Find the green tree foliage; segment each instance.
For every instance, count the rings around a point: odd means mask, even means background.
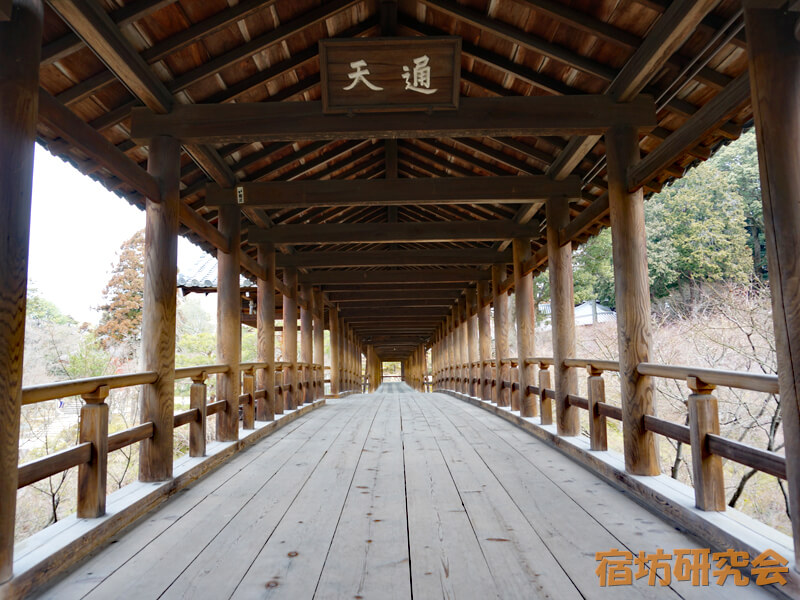
[[[649,200],[645,205],[651,285],[651,293],[655,296],[663,296],[672,288],[689,283],[727,281],[742,282],[747,280],[751,272],[751,263],[748,250],[748,237],[743,207],[744,202],[725,174],[705,162],[692,170],[688,175]]]
[[[767,275],[767,268],[765,250],[764,221],[755,133],[753,129],[743,134],[740,139],[720,149],[708,162],[714,168],[724,174],[726,178],[743,200],[743,209],[749,236],[748,245],[752,254],[754,277],[764,280]]]
[[[26,312],[27,318],[32,320],[38,324],[71,325],[76,325],[77,323],[72,317],[63,313],[54,303],[39,295],[38,290],[29,285],[26,304]]]
[[[575,251],[573,255],[574,283],[575,304],[595,299],[603,305],[614,306],[615,295],[612,256],[612,241],[610,229],[605,229],[598,235],[590,239],[580,248]]]
[[[99,338],[107,348],[116,343],[132,343],[138,341],[141,335],[144,281],[144,257],[145,243],[144,233],[142,229],[121,246],[118,260],[113,268],[111,277],[103,293],[107,303],[100,307],[102,311],[101,321],[96,331]]]

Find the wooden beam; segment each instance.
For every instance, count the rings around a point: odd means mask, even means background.
[[[713,9],[719,0],[675,0],[654,25],[643,42],[615,77],[605,93],[615,100],[623,103],[634,99],[652,78],[667,62],[670,57],[687,39],[706,15]],[[569,175],[599,141],[599,135],[571,139],[567,147],[560,152],[546,172],[557,180]]]
[[[670,58],[694,31],[705,16],[718,4],[718,0],[675,0],[658,20],[637,49],[610,85],[606,93],[619,101],[629,101],[642,91],[647,84],[668,62]]]
[[[604,193],[587,207],[583,209],[579,215],[574,219],[570,221],[568,225],[559,232],[559,239],[561,246],[574,240],[580,235],[585,232],[596,222],[609,214],[609,206],[608,193]]]
[[[384,283],[389,284],[404,283],[438,282],[468,282],[477,281],[489,278],[489,271],[474,269],[417,269],[415,270],[372,270],[310,271],[299,275],[299,282],[316,284],[341,283],[359,284],[364,283]]]
[[[363,114],[356,119],[346,116],[322,114],[321,102],[259,103],[240,103],[220,105],[176,105],[170,114],[158,114],[142,107],[132,110],[131,138],[140,143],[155,135],[173,135],[188,143],[268,142],[272,141],[376,138],[460,137],[555,135],[574,134],[578,135],[601,134],[610,127],[621,124],[645,129],[657,126],[653,98],[641,96],[622,104],[602,95],[576,95],[563,97],[542,96],[493,98],[463,98],[459,111],[438,112],[434,115],[417,113]]]
[[[409,298],[405,299],[394,299],[377,301],[373,299],[368,299],[361,301],[352,301],[341,304],[341,310],[354,309],[365,307],[379,306],[385,308],[423,307],[449,307],[452,303],[452,299],[448,298],[438,299],[416,299]]]
[[[46,127],[130,186],[142,195],[157,201],[160,197],[158,186],[153,177],[88,124],[59,102],[44,89],[40,88],[38,102],[38,118]]]
[[[432,290],[410,290],[406,292],[400,291],[392,291],[370,290],[364,291],[354,290],[351,292],[328,292],[327,294],[330,300],[337,304],[372,302],[384,300],[405,299],[417,299],[448,300],[452,302],[459,294],[458,290],[451,292]]]
[[[413,319],[419,317],[437,317],[446,315],[447,310],[439,307],[429,307],[413,308],[409,307],[408,309],[396,309],[391,311],[395,316],[402,317],[408,317]],[[342,307],[339,312],[341,317],[347,320],[352,318],[363,317],[376,317],[380,318],[385,317],[386,311],[379,307],[373,308],[360,308]]]
[[[422,0],[427,4],[438,10],[485,30],[513,44],[520,45],[525,49],[604,80],[609,81],[614,77],[614,68],[586,57],[565,47],[527,33],[516,27],[499,20],[494,19],[476,10],[467,7],[452,0]]]
[[[109,14],[113,22],[120,27],[133,23],[166,6],[172,4],[177,0],[136,0],[114,10]],[[66,57],[84,47],[82,40],[75,33],[70,32],[42,47],[42,65],[47,65]]]
[[[289,255],[281,255],[276,258],[278,268],[289,267],[301,268],[316,267],[360,267],[383,266],[418,266],[441,265],[471,265],[492,264],[498,262],[511,263],[511,252],[499,253],[491,249],[476,249],[472,248],[455,249],[412,250],[367,251],[359,252],[330,251],[300,252]]]
[[[687,147],[693,146],[712,132],[732,114],[736,113],[744,104],[750,101],[750,85],[748,71],[745,71],[723,90],[710,100],[654,150],[634,166],[629,174],[629,191],[635,191],[651,180],[658,172],[675,162]]]
[[[12,5],[12,0],[0,0],[0,22],[5,21],[10,21],[11,17]]]
[[[85,43],[128,88],[149,107],[160,112],[168,112],[174,103],[171,93],[130,44],[100,3],[89,0],[50,0],[49,4]],[[156,133],[148,137],[148,140],[161,134]]]
[[[238,204],[249,207],[274,208],[305,208],[321,206],[425,205],[462,204],[528,203],[554,197],[574,198],[580,196],[581,180],[576,176],[557,181],[542,175],[455,178],[351,180],[347,181],[331,180],[274,181],[255,183],[244,183],[227,188],[212,184],[206,187],[206,205]]]
[[[510,239],[514,237],[533,236],[537,234],[538,223],[518,224],[508,220],[494,220],[490,221],[463,221],[396,223],[348,223],[297,225],[283,225],[268,229],[251,228],[248,241],[255,243],[266,242],[280,244],[376,243],[381,244],[411,242],[489,241]]]

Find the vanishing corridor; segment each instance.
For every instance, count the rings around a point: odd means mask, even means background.
[[[41,595],[47,598],[233,598],[417,598],[553,598],[559,600],[583,598],[751,598],[769,594],[753,585],[742,588],[727,586],[692,587],[687,581],[649,587],[646,577],[629,586],[600,588],[594,552],[626,547],[633,552],[703,547],[595,476],[519,428],[468,404],[445,395],[414,393],[404,384],[383,384],[377,393],[333,400],[238,455],[205,478],[182,491]]]

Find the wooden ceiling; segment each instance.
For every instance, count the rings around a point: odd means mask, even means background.
[[[655,97],[658,125],[640,140],[643,159],[631,175],[631,182],[651,194],[728,140],[735,139],[752,118],[740,0],[398,0],[244,0],[235,5],[233,0],[48,0],[42,51],[39,139],[45,146],[135,205],[142,206],[147,185],[139,183],[136,166],[146,167],[147,149],[130,139],[130,110],[143,105],[162,113],[173,105],[242,102],[299,102],[320,100],[318,40],[331,37],[458,35],[462,38],[461,95],[467,97],[603,94],[623,103],[644,92]],[[539,176],[560,180],[572,175],[580,178],[581,197],[570,204],[571,224],[561,231],[562,239],[578,245],[609,224],[603,139],[598,136],[503,137],[304,140],[223,144],[186,144],[182,161],[182,233],[214,254],[227,243],[216,231],[217,210],[204,200],[208,183],[228,188],[239,182]],[[302,236],[281,245],[278,265],[300,267],[302,280],[319,285],[359,332],[364,342],[375,341],[383,359],[403,358],[410,350],[399,342],[428,340],[452,302],[492,260],[508,261],[509,240],[418,241],[305,243]],[[258,270],[248,235],[257,228],[329,224],[376,224],[466,221],[514,221],[532,231],[533,271],[546,267],[542,204],[430,202],[385,205],[377,201],[360,206],[274,206],[245,209],[242,216],[244,271],[251,275]],[[419,324],[402,338],[393,334],[386,313],[403,328],[413,321]],[[407,309],[385,305],[387,295],[408,302]],[[421,257],[425,250],[437,250],[428,264]],[[365,257],[351,262],[346,255],[358,252]]]

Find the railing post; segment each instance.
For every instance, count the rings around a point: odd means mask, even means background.
[[[800,294],[800,265],[796,256],[800,245],[800,178],[797,167],[797,141],[800,136],[800,110],[797,91],[800,86],[800,42],[797,38],[797,13],[787,12],[781,3],[768,3],[745,0],[743,4],[746,30],[752,104],[755,119],[770,286],[772,298],[772,314],[775,337],[786,461],[788,502],[793,534],[796,569],[800,569],[800,385],[798,357],[800,353],[800,312],[797,307]]]
[[[607,451],[607,430],[606,417],[600,414],[598,405],[605,402],[605,388],[601,370],[597,369],[590,364],[587,369],[589,375],[587,384],[588,390],[589,412],[590,444],[590,449],[596,451]]]
[[[43,2],[31,0],[16,0],[11,3],[11,20],[0,23],[0,110],[0,163],[4,170],[0,178],[0,259],[0,314],[4,315],[0,321],[0,584],[12,577],[17,489],[23,360],[33,164],[38,113],[39,69],[42,36]]]
[[[510,389],[511,397],[511,410],[519,412],[520,410],[520,405],[521,391],[519,387],[519,365],[518,360],[511,360],[509,363],[509,382],[511,385]],[[514,383],[517,383],[517,390],[514,389]]]
[[[540,363],[539,368],[539,384],[540,412],[541,418],[540,423],[543,425],[551,425],[553,422],[553,412],[551,399],[546,397],[546,389],[551,389],[551,380],[549,366],[544,363]]]
[[[693,393],[688,398],[689,421],[695,496],[697,508],[708,511],[724,511],[726,506],[723,469],[721,457],[709,452],[707,448],[706,434],[719,434],[719,424],[717,400],[713,394],[714,386],[709,385],[695,377],[688,377],[687,384]]]
[[[226,401],[225,410],[218,413],[217,424],[217,441],[238,441],[239,413],[239,395],[241,344],[240,246],[241,235],[240,231],[241,219],[240,209],[237,205],[219,206],[219,218],[218,227],[221,233],[229,239],[230,252],[217,252],[218,268],[218,312],[217,335],[217,356],[219,361],[229,367],[228,371],[219,375],[217,392],[219,399]]]
[[[517,354],[519,366],[520,404],[520,417],[534,417],[539,413],[535,395],[527,392],[527,387],[533,385],[536,379],[535,364],[528,364],[526,359],[535,356],[535,310],[533,293],[533,273],[524,273],[524,263],[531,258],[531,240],[527,238],[516,238],[512,240],[513,258],[517,336]]]
[[[92,444],[91,458],[89,462],[80,465],[78,471],[78,485],[77,514],[78,518],[96,518],[105,514],[106,506],[107,463],[108,447],[108,422],[109,408],[105,401],[109,394],[108,386],[102,385],[92,392],[81,396],[84,402],[80,412],[79,443],[88,442]]]
[[[264,270],[264,278],[257,277],[258,294],[257,299],[257,361],[267,363],[267,368],[257,370],[257,388],[264,391],[264,397],[259,399],[256,412],[256,419],[260,421],[274,421],[275,391],[275,291],[276,285],[274,245],[267,243],[259,243],[257,247],[257,260]]]
[[[158,377],[155,383],[142,386],[139,394],[141,422],[153,421],[154,425],[153,438],[141,442],[139,460],[139,480],[144,481],[163,481],[172,477],[174,437],[174,380],[176,325],[177,238],[179,229],[180,184],[180,142],[176,138],[161,136],[149,141],[148,171],[159,183],[161,199],[146,198],[145,254],[141,344],[141,364],[144,371],[156,371]]]
[[[511,372],[511,363],[509,359],[502,359],[497,361],[499,365],[498,388],[499,392],[497,405],[501,407],[513,407],[511,397],[512,399],[512,390],[510,386],[512,381]]]
[[[242,428],[248,430],[255,429],[255,378],[253,370],[251,366],[243,375],[242,393],[250,396],[244,405],[243,409]]]
[[[193,382],[190,389],[190,409],[198,409],[199,415],[197,419],[189,424],[189,449],[191,457],[203,457],[206,453],[207,388],[206,381],[208,374],[204,371],[199,376],[192,378]]]
[[[286,402],[285,397],[285,391],[284,387],[285,383],[284,365],[278,366],[276,364],[275,369],[273,392],[275,387],[279,386],[279,393],[274,396],[273,408],[275,416],[284,414]]]
[[[644,214],[643,191],[629,192],[627,170],[639,161],[638,131],[635,127],[617,126],[607,131],[605,136],[610,214],[613,233],[612,243],[616,301],[625,467],[628,472],[637,475],[658,475],[660,471],[656,441],[653,433],[645,430],[644,416],[654,414],[654,386],[651,377],[640,375],[637,370],[638,364],[649,361],[651,337],[650,324],[650,297]]]

